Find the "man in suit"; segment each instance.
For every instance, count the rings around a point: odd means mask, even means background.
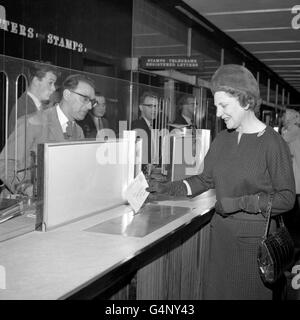
[[[174,124],[182,124],[188,126],[192,126],[195,122],[195,117],[197,104],[195,99],[193,96],[187,95],[183,95],[179,100],[178,104],[177,115],[175,119]]]
[[[21,96],[17,101],[17,102],[12,108],[9,115],[8,134],[9,134],[15,129],[16,119],[17,119],[25,115],[28,115],[35,112],[46,108],[46,104],[55,90],[55,84],[60,73],[54,66],[49,63],[35,63],[29,67],[28,72],[28,88]]]
[[[98,93],[96,93],[96,98],[97,104],[88,112],[86,116],[82,121],[78,121],[78,123],[82,129],[84,134],[85,138],[95,138],[100,135],[100,131],[104,129],[108,129],[110,128],[108,120],[105,118],[106,108],[106,98]],[[105,130],[105,132],[107,131],[109,130]]]
[[[154,141],[155,132],[154,129],[156,129],[156,120],[159,110],[159,103],[158,98],[156,94],[152,92],[144,92],[140,98],[139,104],[139,108],[141,117],[137,119],[132,122],[132,130],[135,130],[137,133],[137,137],[142,138],[142,164],[148,164],[156,162],[155,159],[156,157],[154,147],[155,142]],[[152,134],[152,139],[150,138]]]
[[[66,78],[62,87],[62,99],[58,104],[45,110],[41,110],[28,116],[21,117],[17,122],[17,129],[10,135],[5,148],[0,155],[0,177],[5,183],[8,188],[14,192],[20,192],[20,185],[27,188],[28,172],[32,167],[32,154],[37,152],[37,143],[70,141],[84,139],[84,135],[82,130],[75,120],[80,120],[84,119],[88,111],[96,104],[95,95],[95,88],[92,80],[83,75],[75,74]],[[8,164],[5,171],[5,164],[6,154],[7,156]]]

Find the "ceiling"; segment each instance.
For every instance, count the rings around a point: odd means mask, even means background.
[[[300,92],[300,0],[253,0],[248,2],[239,0],[184,0],[184,2],[237,42],[261,61],[265,64],[299,92]],[[291,10],[295,6],[294,11]]]

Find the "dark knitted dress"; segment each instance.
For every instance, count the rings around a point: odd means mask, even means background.
[[[193,196],[201,193],[211,188],[215,188],[217,200],[226,197],[237,197],[256,194],[260,192],[274,193],[273,207],[272,214],[278,214],[289,210],[294,206],[295,196],[295,185],[290,154],[287,145],[280,135],[268,126],[262,133],[243,134],[238,144],[238,132],[226,130],[221,132],[213,142],[205,159],[204,170],[202,174],[187,179],[192,191]],[[206,283],[205,299],[271,299],[273,293],[263,285],[258,273],[256,257],[258,244],[263,233],[265,225],[265,220],[261,214],[249,214],[242,211],[224,218],[216,213],[211,220],[210,254],[208,272]]]

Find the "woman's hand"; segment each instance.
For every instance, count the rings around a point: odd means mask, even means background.
[[[149,187],[145,190],[151,193],[164,194],[166,194],[172,196],[186,196],[187,194],[187,189],[183,181],[165,182],[159,182],[154,180],[150,180],[149,183]]]
[[[241,197],[237,197],[233,198],[227,197],[222,198],[216,202],[215,207],[216,212],[222,215],[227,216],[236,212],[243,211],[251,214],[255,214],[262,213],[265,211],[269,195],[262,193],[253,195],[246,195]]]

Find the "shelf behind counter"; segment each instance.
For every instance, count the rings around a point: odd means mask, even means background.
[[[44,232],[34,231],[0,243],[0,264],[5,278],[2,282],[6,287],[0,291],[0,299],[89,299],[93,298],[104,299],[201,299],[203,295],[205,266],[207,259],[209,240],[209,232],[208,223],[212,217],[215,200],[215,194],[213,190],[192,199],[165,200],[154,204],[149,203],[145,207],[149,208],[146,214],[133,215],[129,206],[123,205],[57,228]]]

